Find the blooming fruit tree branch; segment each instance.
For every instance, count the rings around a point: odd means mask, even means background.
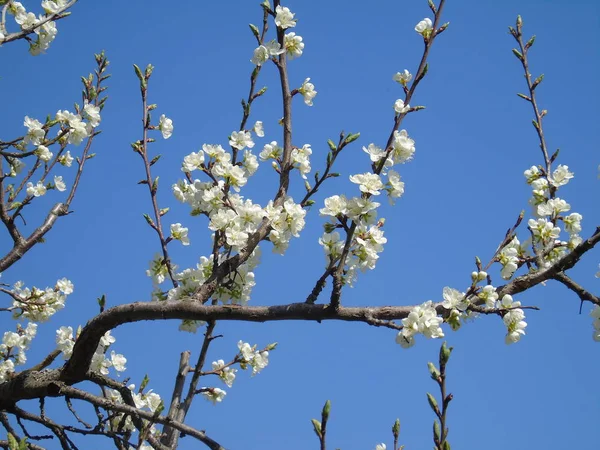
[[[340,133],[338,138],[328,140],[325,161],[312,161],[313,144],[298,141],[293,132],[293,108],[313,106],[318,92],[310,77],[294,86],[289,75],[295,59],[303,56],[306,42],[298,33],[302,23],[288,6],[266,0],[261,3],[260,25],[249,25],[256,46],[250,57],[249,93],[242,101],[240,125],[219,142],[206,144],[182,158],[180,179],[170,186],[175,199],[189,207],[189,223],[170,223],[157,173],[162,155],[152,152],[156,138],[169,139],[175,131],[174,122],[152,102],[153,65],[133,66],[141,94],[141,126],[139,138],[130,144],[141,163],[139,185],[147,191],[149,213],[143,213],[147,225],[158,239],[157,252],[146,272],[154,284],[151,301],[123,303],[107,309],[104,295],[98,299],[100,311],[76,329],[65,324],[56,330],[56,344],[41,361],[28,361],[26,355],[40,327],[65,306],[67,297],[74,293],[74,283],[65,277],[43,289],[18,281],[0,286],[6,302],[0,313],[13,318],[0,342],[0,422],[8,438],[0,443],[5,448],[80,448],[90,436],[101,436],[118,449],[176,449],[183,435],[196,439],[213,450],[227,447],[198,424],[188,425],[191,406],[199,396],[214,404],[222,403],[241,370],[257,374],[266,368],[278,343],[252,344],[241,339],[231,353],[213,361],[208,356],[221,322],[328,321],[357,322],[393,330],[393,337],[402,348],[413,347],[421,338],[437,339],[475,319],[499,318],[506,328],[505,343],[516,344],[526,333],[525,311],[536,311],[540,305],[522,305],[517,295],[542,283],[555,281],[567,287],[584,303],[592,304],[592,338],[600,342],[600,298],[566,274],[600,241],[600,225],[584,233],[581,214],[573,211],[559,190],[575,176],[549,148],[544,131],[545,110],[540,108],[536,90],[544,78],[532,76],[528,56],[535,40],[524,37],[521,17],[509,31],[517,44],[513,52],[525,73],[526,91],[517,95],[532,106],[534,127],[542,154],[541,163],[525,169],[525,182],[532,187],[528,210],[520,213],[486,263],[475,257],[474,271],[465,275],[465,288],[440,287],[439,299],[378,306],[346,306],[343,291],[359,282],[362,274],[375,268],[385,245],[385,218],[379,217],[380,199],[386,197],[392,205],[403,196],[405,185],[399,172],[415,157],[416,143],[404,126],[404,119],[425,108],[415,103],[428,75],[434,45],[450,26],[441,19],[446,1],[428,2],[431,16],[416,23],[415,33],[424,46],[414,74],[405,68],[392,76],[402,92],[401,98],[390,100],[391,129],[380,141],[363,144],[364,172],[346,174],[354,189],[351,195],[336,194],[319,200],[320,189],[341,177],[336,164],[353,147],[357,149],[360,133]],[[83,95],[73,112],[60,110],[43,121],[27,116],[23,120],[25,131],[0,142],[0,217],[13,246],[0,257],[0,271],[6,272],[37,244],[52,237],[51,229],[71,211],[74,199],[100,125],[105,101],[108,61],[103,52],[95,55],[95,72],[83,78]],[[170,395],[154,392],[147,376],[136,385],[117,378],[127,369],[127,358],[115,350],[113,329],[135,322],[178,321],[181,332],[203,333],[199,348],[181,353]],[[307,226],[307,210],[316,208],[323,220],[320,239],[326,262],[310,293],[291,292],[282,304],[264,306],[268,302],[252,296],[261,253],[265,248],[282,255]],[[43,15],[28,12],[20,2],[1,0],[0,45],[26,39],[34,56],[47,50],[57,33],[56,21],[67,16],[75,1],[53,0],[42,1]],[[447,414],[452,395],[446,389],[446,368],[452,348],[441,346],[438,368],[430,362],[429,373],[440,389],[441,403],[428,393],[429,403],[436,417],[433,436],[435,449],[449,449]],[[260,85],[262,71],[273,70],[278,76],[282,116],[280,137],[252,113],[268,89]],[[208,250],[194,266],[180,269],[172,256],[172,245],[190,245],[189,229],[198,229],[202,219],[208,222]],[[268,202],[261,204],[246,196],[246,186],[260,166],[277,174]],[[329,400],[313,424],[321,449],[325,449],[331,406]],[[21,225],[34,207],[46,211],[44,220],[28,236]],[[57,421],[46,410],[46,402],[63,402],[73,422]],[[95,414],[94,424],[83,419],[79,409],[87,408]],[[52,207],[44,206],[43,199],[56,195],[61,200]],[[47,430],[44,436],[28,431],[32,424]],[[400,425],[397,421],[392,429],[397,450]],[[292,196],[294,186],[303,186],[302,196]],[[39,400],[37,409],[25,400]]]

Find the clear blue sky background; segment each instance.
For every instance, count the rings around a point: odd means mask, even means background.
[[[56,328],[83,324],[97,313],[96,298],[104,293],[110,305],[149,299],[152,286],[144,271],[158,248],[157,238],[141,217],[151,210],[147,189],[136,185],[144,169],[128,143],[140,138],[140,98],[132,63],[157,66],[150,85],[150,99],[175,122],[173,138],[153,144],[151,152],[164,154],[154,173],[161,176],[160,204],[172,208],[165,223],[181,222],[190,228],[191,247],[173,244],[170,250],[179,267],[189,267],[211,251],[205,219],[194,218],[173,198],[169,186],[181,177],[180,160],[206,143],[223,143],[241,119],[240,99],[247,94],[254,40],[246,24],[262,20],[259,2],[162,2],[109,0],[75,5],[72,17],[58,23],[59,35],[46,56],[30,57],[23,41],[0,49],[0,137],[6,141],[23,133],[23,115],[42,118],[79,100],[79,77],[93,69],[93,53],[105,49],[111,62],[110,99],[103,114],[102,133],[93,147],[98,156],[89,164],[70,217],[63,219],[39,246],[3,275],[3,282],[25,281],[27,285],[46,286],[67,275],[76,285],[67,307],[41,328],[28,358],[34,362],[53,348]],[[426,110],[409,116],[403,124],[417,144],[416,160],[400,168],[407,192],[394,208],[382,206],[388,243],[375,271],[361,276],[355,288],[344,290],[344,305],[406,305],[441,299],[442,287],[467,288],[475,254],[487,261],[531,195],[521,173],[541,161],[528,104],[514,94],[524,91],[524,80],[507,29],[521,13],[527,33],[538,37],[531,54],[532,72],[547,74],[539,93],[542,107],[550,110],[545,123],[550,148],[562,148],[558,163],[567,164],[577,177],[560,193],[584,219],[584,237],[599,223],[598,132],[600,7],[596,1],[511,0],[496,2],[448,0],[444,18],[452,24],[433,46],[429,72],[412,103],[428,106]],[[214,407],[199,397],[188,420],[230,449],[305,449],[318,447],[310,422],[328,398],[333,402],[328,446],[347,450],[372,448],[379,442],[391,443],[391,426],[397,416],[402,422],[401,443],[414,450],[431,447],[431,414],[424,393],[436,391],[425,364],[436,359],[440,342],[419,338],[416,347],[404,351],[394,341],[394,332],[358,324],[289,322],[261,324],[221,323],[216,330],[225,336],[212,346],[209,360],[232,358],[239,339],[262,345],[279,341],[268,368],[254,379],[242,371],[223,403]],[[598,448],[600,344],[593,342],[588,304],[579,316],[579,299],[561,286],[551,282],[516,298],[543,310],[527,313],[527,335],[515,346],[504,345],[504,328],[499,318],[485,317],[446,337],[455,350],[449,368],[449,388],[455,397],[449,413],[450,441],[454,449],[594,449]],[[344,175],[328,184],[316,200],[337,192],[354,192],[346,176],[368,170],[368,160],[360,147],[373,142],[383,145],[392,125],[394,100],[401,97],[401,88],[391,80],[394,72],[407,68],[415,72],[423,41],[413,30],[416,23],[430,14],[426,0],[369,2],[335,1],[288,3],[299,19],[295,32],[305,37],[305,55],[289,64],[293,87],[310,76],[318,91],[313,109],[294,101],[294,145],[313,144],[313,171],[323,167],[327,141],[343,130],[361,133],[361,138],[342,155],[338,170]],[[136,385],[147,372],[153,389],[169,399],[180,351],[190,349],[196,357],[202,337],[177,332],[178,322],[130,324],[117,329],[115,349],[128,357],[128,375]],[[317,241],[323,221],[315,208],[308,213],[306,230],[282,258],[265,247],[251,304],[262,305],[304,301],[325,261]],[[275,68],[267,65],[258,84],[270,86],[250,117],[265,122],[266,141],[280,140],[280,98]],[[275,176],[265,164],[243,193],[264,204],[275,191]],[[597,294],[600,280],[594,278],[600,259],[598,250],[583,257],[572,276]],[[62,197],[52,191],[43,199],[48,206]],[[298,176],[291,193],[299,197],[303,187]],[[6,233],[0,240],[0,250],[6,250],[10,242]],[[13,326],[6,315],[0,317],[3,330]],[[188,437],[180,448],[199,448]],[[90,440],[82,448],[104,448]]]

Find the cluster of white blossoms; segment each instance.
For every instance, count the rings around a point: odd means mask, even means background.
[[[405,130],[395,130],[391,148],[387,151],[372,143],[362,149],[368,154],[374,167],[383,160],[382,169],[383,176],[387,176],[387,180],[374,171],[349,176],[350,181],[358,185],[361,196],[348,199],[342,195],[334,195],[323,200],[325,207],[320,209],[320,215],[329,217],[329,222],[325,224],[325,231],[319,242],[324,248],[327,266],[334,264],[342,255],[346,240],[335,230],[339,228],[347,229],[348,218],[357,225],[349,247],[345,270],[345,283],[352,285],[359,269],[363,271],[374,269],[377,260],[387,240],[383,235],[382,227],[385,219],[376,222],[378,202],[371,201],[371,197],[378,196],[385,191],[391,204],[404,193],[404,184],[396,171],[389,169],[395,164],[408,162],[414,156],[415,144]],[[408,73],[407,79],[412,78]]]
[[[122,354],[118,354],[113,351],[112,350],[108,358],[106,354],[109,346],[113,344],[117,339],[111,335],[111,331],[109,329],[101,339],[95,352],[90,367],[90,371],[98,372],[104,375],[108,375],[110,366],[112,367],[118,372],[122,372],[126,370],[125,363],[126,365],[127,359]],[[57,332],[57,342],[58,340],[58,330]]]
[[[115,337],[111,335],[110,329],[102,337],[92,359],[90,370],[105,375],[109,374],[109,368],[112,367],[118,372],[122,372],[126,370],[125,364],[127,360],[124,356],[113,351],[107,356],[108,347],[116,341]],[[73,350],[76,338],[73,334],[73,328],[69,326],[61,326],[56,332],[56,340],[57,348],[62,354],[64,359],[69,359],[72,355]],[[80,327],[77,332],[77,338],[81,330]]]
[[[68,295],[72,293],[74,288],[72,283],[67,278],[61,278],[53,288],[49,287],[42,289],[35,287],[30,288],[24,287],[22,280],[15,283],[10,293],[13,298],[13,302],[12,306],[14,318],[25,318],[34,322],[46,322],[50,317],[63,308]]]
[[[515,302],[510,295],[504,295],[500,302],[495,287],[489,284],[482,287],[476,287],[480,283],[484,282],[489,278],[486,271],[477,271],[471,273],[472,285],[475,295],[468,298],[465,293],[449,287],[443,288],[443,300],[440,306],[449,311],[445,319],[440,317],[433,302],[429,301],[412,309],[407,318],[402,320],[403,328],[397,335],[396,342],[404,348],[409,348],[415,344],[414,335],[421,334],[428,338],[439,338],[444,336],[441,325],[445,320],[454,331],[458,330],[465,321],[476,318],[478,314],[470,310],[471,300],[475,299],[477,306],[483,302],[486,308],[502,315],[504,323],[507,328],[506,343],[511,344],[520,340],[521,336],[525,334],[526,325],[524,312],[520,307],[520,302]]]
[[[4,333],[0,346],[0,383],[7,381],[14,372],[15,367],[26,363],[27,359],[25,351],[28,350],[31,342],[35,338],[37,331],[37,324],[31,322],[24,328],[17,324],[17,332],[8,331]]]
[[[204,144],[200,150],[184,157],[181,170],[189,174],[196,170],[205,173],[211,181],[202,181],[197,179],[192,182],[182,180],[172,186],[174,197],[190,206],[192,215],[206,215],[209,219],[209,229],[215,232],[212,237],[224,246],[224,251],[217,258],[217,263],[221,263],[234,251],[238,252],[245,248],[251,235],[267,220],[270,226],[269,239],[274,245],[273,252],[284,254],[292,237],[298,237],[305,224],[306,211],[290,197],[286,197],[280,205],[270,201],[264,208],[239,194],[241,189],[258,168],[258,158],[250,151],[255,145],[251,132],[255,133],[257,137],[264,137],[263,122],[257,121],[251,130],[233,131],[229,137],[232,152],[226,151],[221,145]],[[224,303],[244,304],[249,300],[251,290],[255,284],[253,269],[258,263],[259,252],[258,247],[249,259],[234,271],[225,282],[220,284],[212,297]],[[202,257],[196,269],[187,269],[175,276],[179,283],[178,287],[170,290],[166,297],[170,300],[189,298],[211,275],[215,261],[211,258]],[[291,154],[292,167],[298,169],[303,178],[310,170],[311,145],[305,145],[301,148],[294,148]],[[162,256],[158,255],[152,262],[147,274],[159,285],[167,278],[168,272]],[[283,151],[275,142],[265,145],[260,154],[260,160],[274,159],[274,164],[279,164]],[[175,223],[171,228],[171,237],[186,243],[188,230]],[[182,329],[194,331],[203,323],[185,320]]]
[[[298,35],[294,32],[284,33],[283,46],[275,40],[264,42],[253,51],[251,62],[259,67],[269,60],[285,53],[287,59],[292,60],[302,55],[305,47],[302,36]],[[289,8],[278,5],[275,10],[275,24],[280,30],[285,30],[296,26],[295,14],[290,11]],[[297,90],[303,97],[306,105],[313,106],[313,100],[317,93],[313,83],[310,83],[310,78],[306,78],[302,84]],[[256,36],[258,37],[258,29],[252,26]]]
[[[212,298],[219,301],[224,304],[238,304],[245,305],[249,300],[252,289],[255,285],[253,269],[258,265],[260,252],[258,246],[245,263],[239,266],[237,270],[230,274],[217,288],[213,294]],[[178,287],[169,290],[166,297],[167,300],[192,300],[193,295],[212,274],[214,263],[213,259],[202,256],[195,269],[189,268],[179,273],[175,274],[175,278],[178,282]],[[197,321],[186,320],[180,329],[184,331],[195,332],[199,326],[203,325],[203,322]],[[220,254],[216,263],[221,263],[227,259],[226,254]]]
[[[524,312],[520,307],[521,303],[513,300],[512,296],[508,295],[504,295],[499,306],[503,309],[507,310],[503,317],[504,324],[507,328],[507,334],[505,340],[506,344],[511,344],[519,341],[522,335],[524,335],[527,324],[524,320],[525,316]]]
[[[252,377],[263,370],[268,364],[269,351],[276,348],[276,343],[270,344],[263,350],[257,350],[257,345],[252,346],[248,343],[239,340],[238,345],[239,353],[231,363],[227,364],[222,360],[212,361],[212,373],[218,376],[227,386],[231,388],[236,377],[237,370],[231,366],[238,363],[242,371],[252,367]],[[225,390],[213,387],[203,387],[200,391],[205,398],[214,404],[221,402],[227,394]]]
[[[146,409],[153,413],[164,406],[162,401],[160,395],[151,390],[147,392],[136,392],[135,385],[131,384],[126,387],[130,390],[136,408],[142,410]],[[130,414],[125,417],[123,413],[113,415],[111,422],[115,428],[122,426],[124,431],[135,432],[136,428],[131,419]],[[114,403],[120,405],[127,404],[123,399],[119,391],[111,389],[107,389],[107,398]],[[150,434],[157,438],[160,438],[160,430],[157,429],[154,424],[151,423]],[[151,446],[143,444],[141,447],[135,447],[144,450],[152,450]],[[147,424],[149,423],[142,419]]]
[[[82,110],[82,114],[75,114],[68,111],[59,110],[56,114],[55,119],[60,126],[58,134],[63,136],[60,138],[70,144],[78,145],[92,133],[94,128],[98,126],[101,120],[99,107],[86,102]],[[22,143],[36,146],[34,153],[41,162],[46,163],[51,161],[54,155],[44,143],[47,143],[46,139],[47,131],[41,122],[26,116],[23,124],[28,129]],[[35,182],[26,182],[26,194],[30,197],[40,197],[45,195],[50,188],[63,193],[67,188],[62,176],[55,175],[52,183],[42,180]],[[9,158],[11,171],[8,175],[14,177],[22,171],[24,163],[17,158]],[[57,162],[66,167],[71,167],[73,159],[69,151],[62,153],[62,149],[57,158]]]
[[[15,1],[8,2],[6,11],[13,16],[15,21],[23,31],[33,31],[37,36],[36,41],[30,40],[30,53],[35,56],[45,52],[57,35],[57,30],[55,21],[49,20],[49,16],[60,12],[68,6],[68,0],[43,0],[41,5],[46,14],[37,16],[33,13],[26,10],[22,3]],[[0,46],[6,37],[7,30],[0,27]],[[4,22],[4,14],[3,16],[3,24]]]
[[[395,341],[404,348],[408,348],[413,346],[415,342],[414,335],[421,334],[428,338],[440,338],[445,336],[441,327],[443,319],[439,317],[432,301],[427,301],[421,305],[414,307],[407,317],[402,320],[403,329],[398,334]]]

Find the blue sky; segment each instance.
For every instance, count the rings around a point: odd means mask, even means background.
[[[179,268],[190,267],[211,250],[205,219],[190,217],[186,206],[177,203],[168,188],[180,177],[181,159],[205,143],[226,143],[227,135],[238,128],[241,115],[240,99],[247,94],[254,40],[246,24],[261,22],[260,2],[107,2],[82,2],[73,8],[73,16],[58,23],[59,35],[46,56],[30,57],[23,41],[0,49],[0,139],[7,140],[23,134],[23,116],[42,118],[79,100],[79,78],[93,69],[93,53],[105,49],[111,63],[108,100],[92,159],[69,217],[63,219],[39,246],[4,274],[2,280],[44,287],[67,275],[76,285],[67,307],[41,328],[28,358],[34,362],[53,348],[55,330],[62,325],[82,325],[97,312],[96,298],[105,293],[109,305],[150,299],[151,283],[144,270],[160,246],[141,215],[152,211],[146,188],[135,185],[144,169],[128,143],[140,138],[140,98],[132,64],[156,66],[150,85],[150,101],[175,122],[173,138],[155,143],[150,151],[164,155],[153,172],[161,178],[160,205],[172,207],[165,223],[181,222],[190,228],[191,247],[172,244],[171,253]],[[417,144],[415,160],[399,169],[407,190],[395,207],[382,206],[387,244],[375,271],[361,276],[355,288],[343,290],[344,305],[406,305],[441,299],[443,286],[467,289],[475,255],[487,261],[521,210],[526,209],[530,188],[524,183],[523,170],[542,162],[528,104],[514,94],[524,91],[524,80],[507,29],[521,13],[526,33],[538,35],[531,56],[532,72],[547,75],[538,92],[542,107],[549,111],[544,129],[551,149],[561,148],[559,163],[568,165],[576,177],[560,193],[583,218],[585,237],[600,223],[598,165],[600,87],[595,82],[600,65],[600,7],[596,1],[503,1],[447,0],[444,18],[451,26],[433,45],[429,72],[412,102],[428,109],[408,116],[403,125]],[[391,427],[397,416],[402,422],[401,441],[409,450],[431,447],[431,413],[424,393],[436,392],[425,363],[436,359],[440,342],[418,339],[416,347],[405,351],[395,344],[393,331],[356,324],[287,322],[260,324],[221,323],[216,330],[225,336],[215,342],[208,359],[233,358],[239,338],[260,346],[279,341],[268,368],[253,378],[242,372],[223,403],[215,407],[198,397],[188,422],[231,449],[304,449],[318,446],[310,423],[327,399],[333,401],[328,446],[346,450],[374,448],[381,441],[391,446]],[[593,342],[588,305],[579,316],[579,299],[560,285],[549,283],[515,298],[524,304],[541,306],[541,312],[527,312],[527,335],[515,346],[504,345],[504,327],[498,318],[484,317],[454,333],[447,329],[447,340],[455,349],[449,367],[449,388],[455,397],[449,413],[450,444],[463,449],[596,448],[600,398],[595,375],[600,371],[599,344]],[[415,72],[423,45],[413,27],[430,13],[426,1],[362,2],[288,2],[299,21],[295,30],[306,42],[304,55],[288,66],[293,87],[310,77],[318,92],[312,109],[294,99],[294,145],[313,144],[313,171],[323,167],[328,140],[343,130],[361,133],[361,139],[342,153],[337,169],[343,176],[328,183],[316,201],[334,193],[354,191],[346,176],[368,170],[368,158],[360,148],[374,142],[383,146],[393,122],[393,102],[403,95],[391,75],[406,68]],[[307,227],[282,258],[265,245],[251,304],[267,305],[305,300],[325,261],[317,241],[323,221],[315,208],[307,215]],[[175,322],[130,324],[117,329],[115,349],[128,357],[128,375],[136,385],[147,372],[153,389],[168,399],[181,350],[199,350],[202,336],[179,333]],[[264,121],[267,141],[282,140],[277,122],[281,109],[276,69],[267,65],[258,83],[270,88],[256,104],[251,119]],[[275,191],[275,175],[264,164],[243,193],[263,205]],[[600,280],[595,278],[600,251],[589,252],[571,273],[574,279],[597,294]],[[291,195],[302,194],[302,181],[296,176]],[[188,437],[181,442],[181,449],[198,448]],[[54,191],[44,199],[49,206],[60,199]],[[0,241],[2,252],[10,246],[7,234]],[[7,316],[1,316],[2,330],[12,326]]]

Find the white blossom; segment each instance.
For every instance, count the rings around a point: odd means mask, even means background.
[[[425,37],[427,37],[430,35],[433,28],[433,24],[431,19],[427,18],[426,18],[421,21],[415,26],[415,31]]]
[[[283,149],[278,145],[276,141],[272,141],[271,143],[265,144],[262,150],[259,155],[260,160],[265,161],[269,159],[277,160],[280,159],[283,153]]]
[[[565,185],[574,177],[574,173],[570,172],[568,166],[564,165],[559,165],[554,171],[551,178],[550,177],[550,182],[553,186],[558,187]]]
[[[246,148],[246,147],[251,148],[255,145],[253,141],[250,133],[246,131],[233,131],[231,135],[229,142],[231,146],[239,150]]]
[[[334,195],[334,196],[329,197],[324,200],[325,207],[319,210],[321,215],[326,215],[330,216],[335,217],[346,214],[347,210],[347,204],[345,196]]]
[[[40,145],[45,136],[45,132],[42,127],[42,124],[38,120],[29,118],[27,115],[24,120],[24,124],[28,129],[27,134],[24,139],[25,144],[30,142],[34,145]]]
[[[303,38],[295,33],[291,32],[284,35],[284,47],[286,51],[287,57],[291,60],[302,55],[305,44],[302,42]]]
[[[550,199],[545,203],[538,205],[537,210],[537,214],[540,216],[552,216],[554,217],[558,215],[562,212],[570,211],[570,205],[566,201],[559,198]]]
[[[66,278],[63,278],[58,280],[56,285],[59,290],[66,295],[68,295],[72,294],[74,290],[74,286],[72,282]]]
[[[47,147],[43,145],[39,145],[37,149],[35,150],[34,154],[41,160],[45,162],[49,162],[52,158],[53,154]]]
[[[405,105],[404,101],[401,99],[396,100],[396,101],[394,105],[394,109],[397,114],[403,114],[407,113],[410,109],[410,105],[408,104]]]
[[[294,19],[294,14],[286,7],[279,6],[276,7],[275,13],[276,11],[275,21],[276,25],[281,29],[285,29],[296,26],[296,19]]]
[[[306,78],[302,85],[297,91],[303,96],[305,104],[309,106],[313,106],[313,100],[317,93],[317,92],[314,88],[314,84],[310,83],[310,78]]]
[[[89,121],[90,125],[95,128],[99,125],[101,120],[100,111],[99,107],[89,103],[86,101],[85,105],[83,110],[85,118]]]
[[[487,308],[494,308],[498,299],[498,295],[495,288],[491,285],[485,285],[482,289],[478,296],[478,297],[484,301]]]
[[[394,164],[400,163],[404,163],[410,161],[413,157],[415,150],[415,141],[409,137],[405,129],[400,131],[394,131],[394,136],[392,144],[393,149],[392,156]]]
[[[126,365],[127,359],[121,354],[116,354],[115,351],[111,351],[111,363],[115,370],[119,372],[122,372],[126,370],[125,363]]]
[[[28,182],[27,185],[26,192],[28,196],[38,197],[42,196],[46,194],[47,190],[46,186],[40,181],[38,181],[35,185],[31,182]]]
[[[412,75],[409,71],[405,69],[403,72],[398,72],[393,76],[393,80],[399,83],[404,86],[406,86],[408,82],[412,81]]]
[[[174,129],[172,120],[168,118],[163,114],[160,116],[158,128],[161,132],[164,139],[168,139],[172,136],[173,130]]]
[[[202,165],[204,162],[204,154],[202,150],[197,152],[193,152],[186,156],[184,158],[181,171],[188,173],[197,170],[202,170]]]
[[[222,401],[226,395],[225,391],[219,388],[209,388],[203,387],[205,388],[201,388],[202,395],[209,401],[215,404]]]
[[[388,174],[388,181],[386,184],[386,190],[388,194],[390,203],[393,204],[395,198],[398,198],[402,196],[404,192],[404,182],[402,182],[399,174],[393,170],[390,170]]]
[[[73,345],[74,347],[73,331],[72,327],[61,326],[56,332],[56,339],[57,349],[63,353],[63,358],[68,359],[72,355]]]
[[[263,122],[261,121],[256,121],[254,125],[253,130],[257,136],[258,137],[264,137],[264,129]]]
[[[285,52],[286,50],[281,48],[280,44],[277,41],[273,40],[260,46],[254,50],[252,59],[251,60],[252,63],[259,66],[263,64],[271,57],[279,55]]]
[[[180,223],[175,223],[170,226],[171,235],[174,240],[178,240],[185,246],[190,245],[190,241],[188,237],[188,228],[183,227]]]
[[[384,186],[378,174],[370,173],[368,172],[363,174],[351,175],[349,178],[351,182],[358,184],[361,192],[367,193],[373,195],[379,195]]]
[[[65,153],[58,158],[58,162],[62,165],[66,167],[71,167],[74,158],[71,156],[70,151],[66,151]]]
[[[66,189],[66,185],[64,181],[63,180],[62,176],[54,176],[54,185],[57,190],[61,192],[65,191]]]
[[[363,146],[363,151],[365,151],[368,155],[369,153],[370,160],[373,162],[377,162],[386,155],[386,151],[377,146],[373,143],[370,143],[367,148]]]

